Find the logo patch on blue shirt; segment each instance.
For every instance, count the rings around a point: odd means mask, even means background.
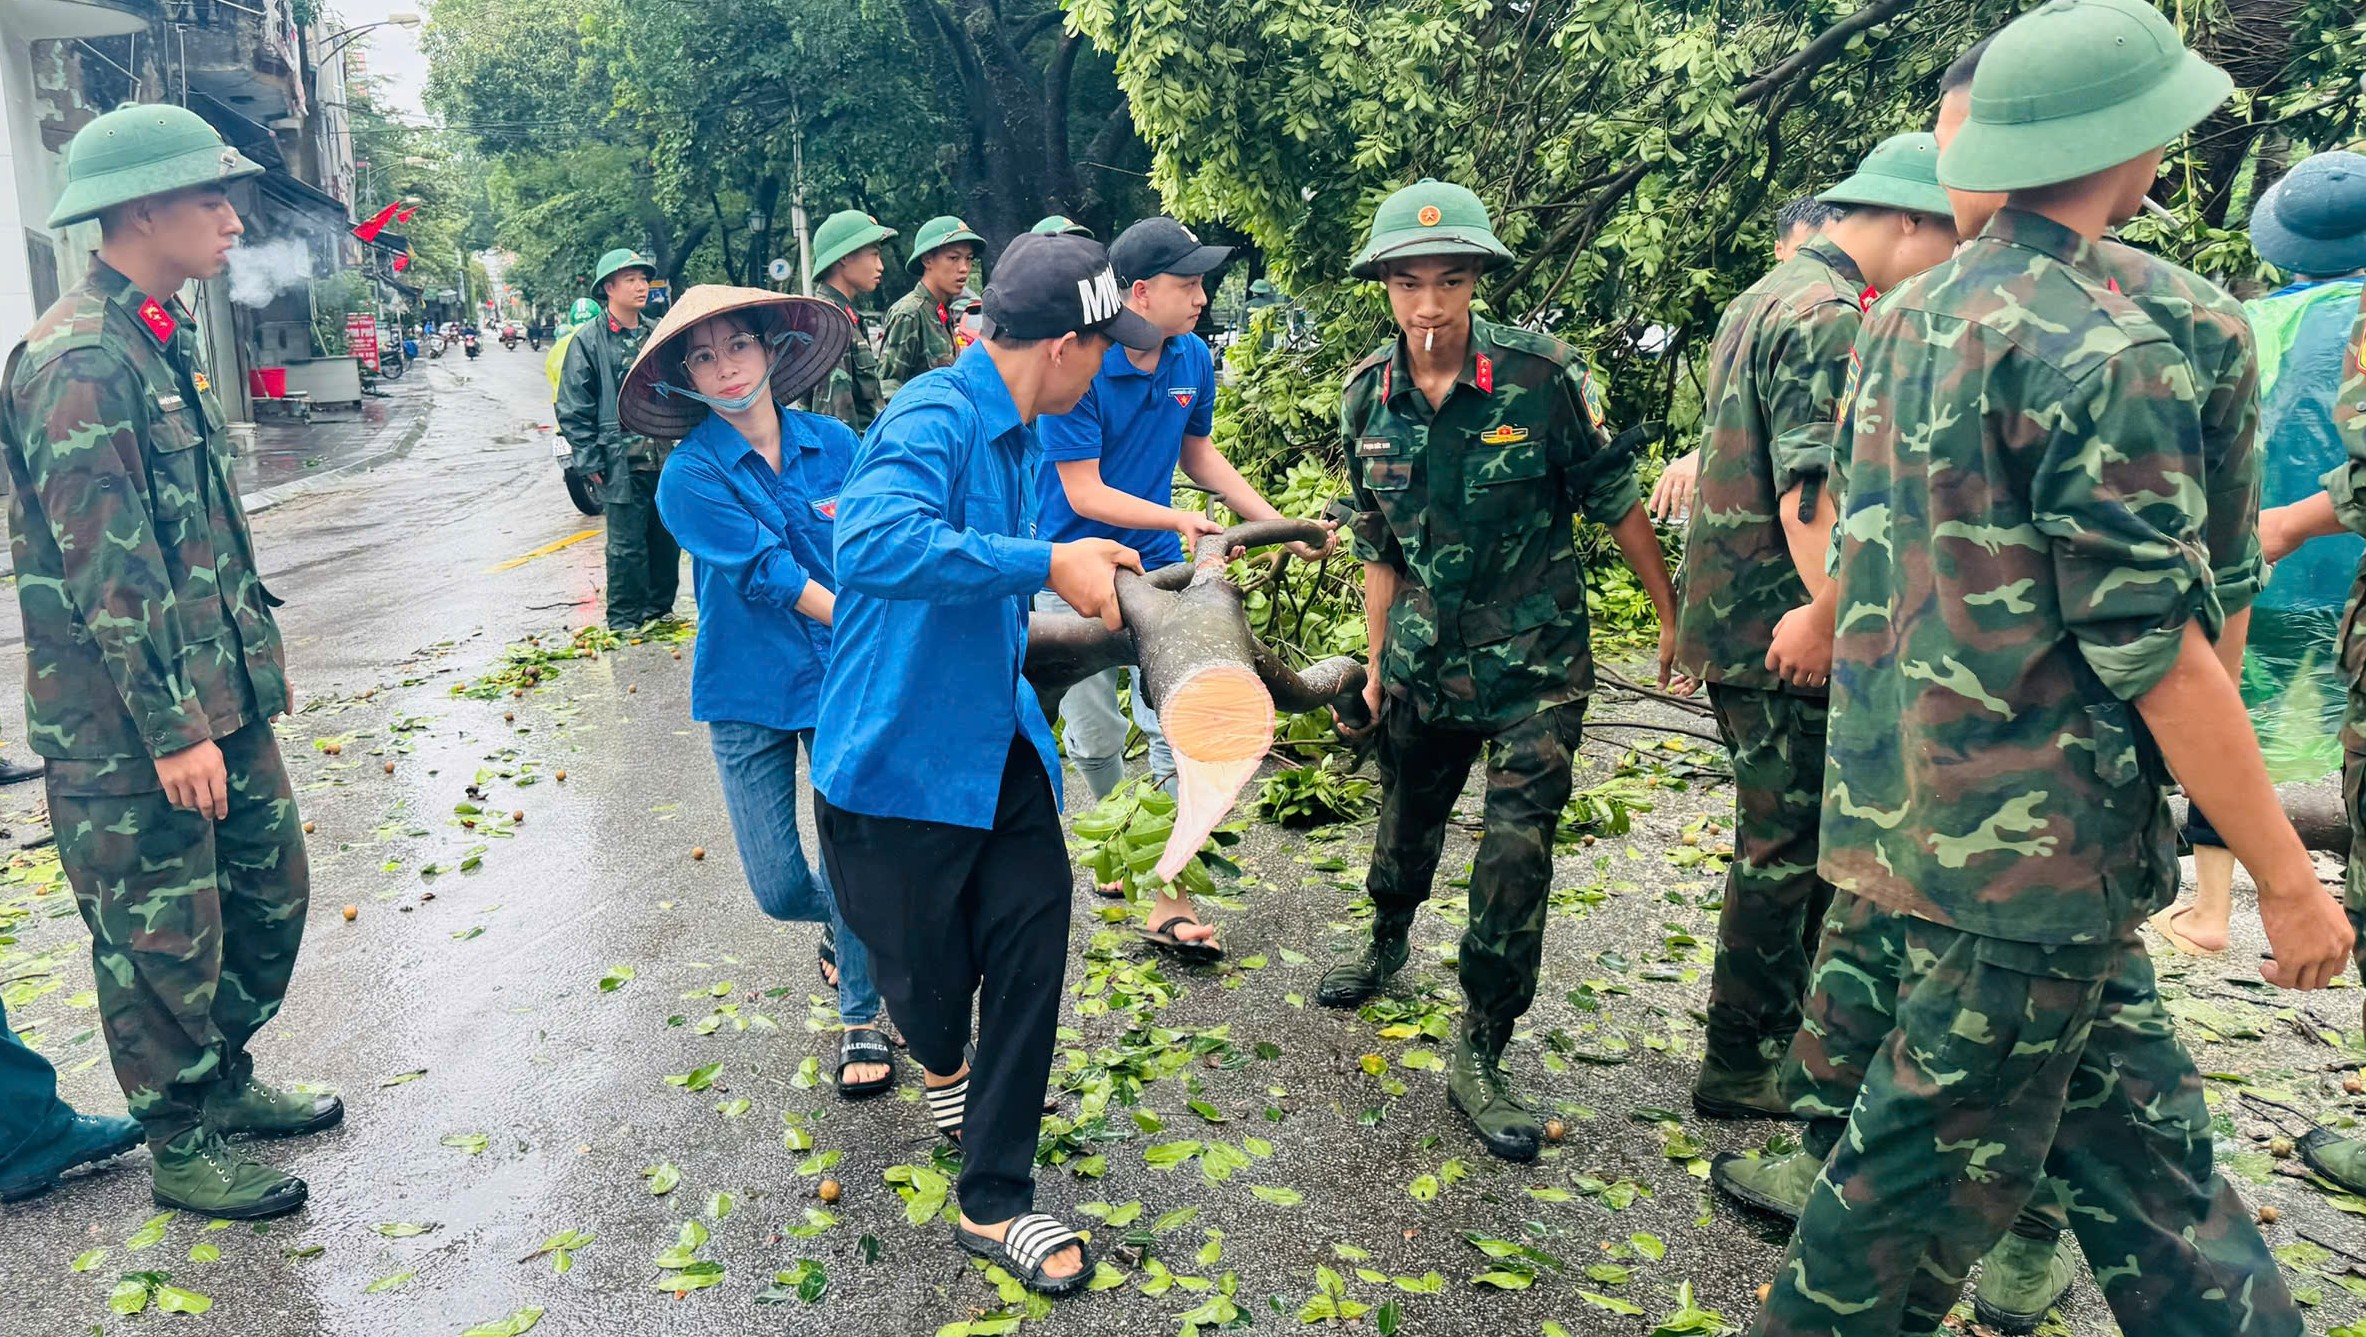
[[[834,521],[838,510],[838,496],[834,496],[827,498],[814,500],[811,504],[814,511],[825,520]]]
[[[1188,408],[1195,397],[1195,388],[1172,388],[1170,393],[1175,402],[1181,407]]]

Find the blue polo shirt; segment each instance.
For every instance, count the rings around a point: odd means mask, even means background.
[[[1010,743],[1022,733],[1036,748],[1050,777],[1060,774],[1052,737],[1032,689],[1021,676],[1031,596],[1047,581],[1052,544],[1036,538],[1039,441],[1019,414],[984,345],[973,345],[951,365],[906,382],[868,429],[839,497],[835,570],[839,586],[834,652],[825,678],[811,766],[811,780],[834,807],[862,814],[991,829]]]
[[[659,479],[655,502],[668,530],[692,557],[699,625],[693,657],[691,711],[693,719],[737,721],[792,731],[814,727],[832,640],[832,628],[794,610],[809,579],[831,590],[836,502],[858,442],[847,426],[826,416],[781,408],[781,469],[776,471],[725,418],[712,412],[675,447]]]
[[[1211,435],[1216,378],[1211,350],[1196,334],[1167,338],[1155,368],[1147,373],[1134,364],[1122,345],[1112,346],[1085,397],[1071,412],[1039,419],[1044,461],[1041,486],[1043,536],[1057,543],[1095,537],[1113,539],[1137,550],[1147,571],[1182,561],[1181,541],[1176,531],[1127,529],[1077,515],[1069,504],[1056,467],[1060,461],[1098,459],[1103,482],[1117,491],[1162,505],[1172,505],[1173,482],[1184,437]]]

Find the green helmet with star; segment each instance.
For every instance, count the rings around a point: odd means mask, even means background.
[[[621,271],[633,268],[645,269],[654,281],[658,269],[652,260],[630,248],[616,248],[602,255],[597,263],[590,285],[593,294],[601,293],[606,280]]]
[[[922,224],[915,234],[912,253],[907,262],[907,271],[914,275],[921,274],[926,256],[937,250],[958,243],[971,243],[981,256],[986,243],[984,238],[970,229],[959,217],[941,216]]]
[[[228,144],[217,130],[194,112],[169,104],[130,104],[97,117],[75,134],[65,153],[66,185],[48,219],[48,227],[58,228],[93,218],[107,209],[142,198],[199,186],[221,184],[262,173],[265,169]]]
[[[834,264],[867,246],[876,245],[899,234],[897,230],[879,223],[875,217],[855,208],[832,213],[813,234],[813,272],[816,277],[827,274]]]
[[[1358,279],[1379,279],[1384,265],[1391,261],[1434,256],[1466,256],[1488,270],[1509,262],[1514,257],[1494,233],[1486,207],[1474,192],[1457,184],[1425,178],[1388,196],[1375,212],[1367,242],[1351,263],[1350,274]]]

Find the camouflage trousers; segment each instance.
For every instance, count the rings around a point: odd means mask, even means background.
[[[86,792],[109,785],[78,782],[73,768],[49,767],[47,796],[61,863],[91,934],[99,1011],[116,1077],[152,1145],[160,1145],[199,1122],[204,1091],[217,1078],[244,1076],[247,1042],[280,1008],[303,935],[309,898],[308,860],[291,784],[269,725],[257,722],[218,740],[228,775],[228,816],[219,822],[170,805],[160,790],[121,794]]]
[[[1554,842],[1572,787],[1572,767],[1583,726],[1584,700],[1550,707],[1495,733],[1423,724],[1411,707],[1392,699],[1384,704],[1378,758],[1384,791],[1367,885],[1378,916],[1409,918],[1432,890],[1447,824],[1473,762],[1485,757],[1484,831],[1469,881],[1469,924],[1459,948],[1459,974],[1467,998],[1470,1033],[1483,1045],[1498,1052],[1533,1000],[1539,974]]]
[[[2053,948],[1962,933],[1843,894],[1835,900],[1794,1060],[1820,1080],[1800,1087],[1800,1108],[1820,1113],[1853,1105],[1843,1135],[1817,1181],[1753,1333],[1771,1337],[1846,1337],[1934,1332],[1954,1304],[1970,1266],[2004,1234],[2036,1193],[2047,1193],[2065,1214],[2123,1331],[2148,1334],[2301,1334],[2301,1316],[2245,1205],[2213,1168],[2212,1136],[2202,1081],[2158,997],[2151,963],[2137,940]],[[1875,1044],[1866,1041],[1887,997],[1894,1021]]]
[[[1736,782],[1735,855],[1727,870],[1708,1008],[1708,1044],[1712,1057],[1735,1068],[1763,1067],[1762,1046],[1784,1044],[1796,1031],[1820,927],[1833,890],[1817,873],[1825,751],[1826,700],[1789,693],[1709,684],[1709,697],[1732,758]]]
[[[2342,787],[2350,834],[2345,883],[2345,904],[2348,917],[2359,938],[2353,951],[2366,979],[2366,681],[2353,680],[2347,696],[2347,707],[2339,735],[2343,751]],[[2354,652],[2345,648],[2344,663],[2349,663]]]

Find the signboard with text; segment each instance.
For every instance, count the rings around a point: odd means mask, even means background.
[[[359,358],[362,366],[374,373],[380,369],[379,336],[375,315],[360,313],[349,313],[346,320],[346,336],[349,355]]]

